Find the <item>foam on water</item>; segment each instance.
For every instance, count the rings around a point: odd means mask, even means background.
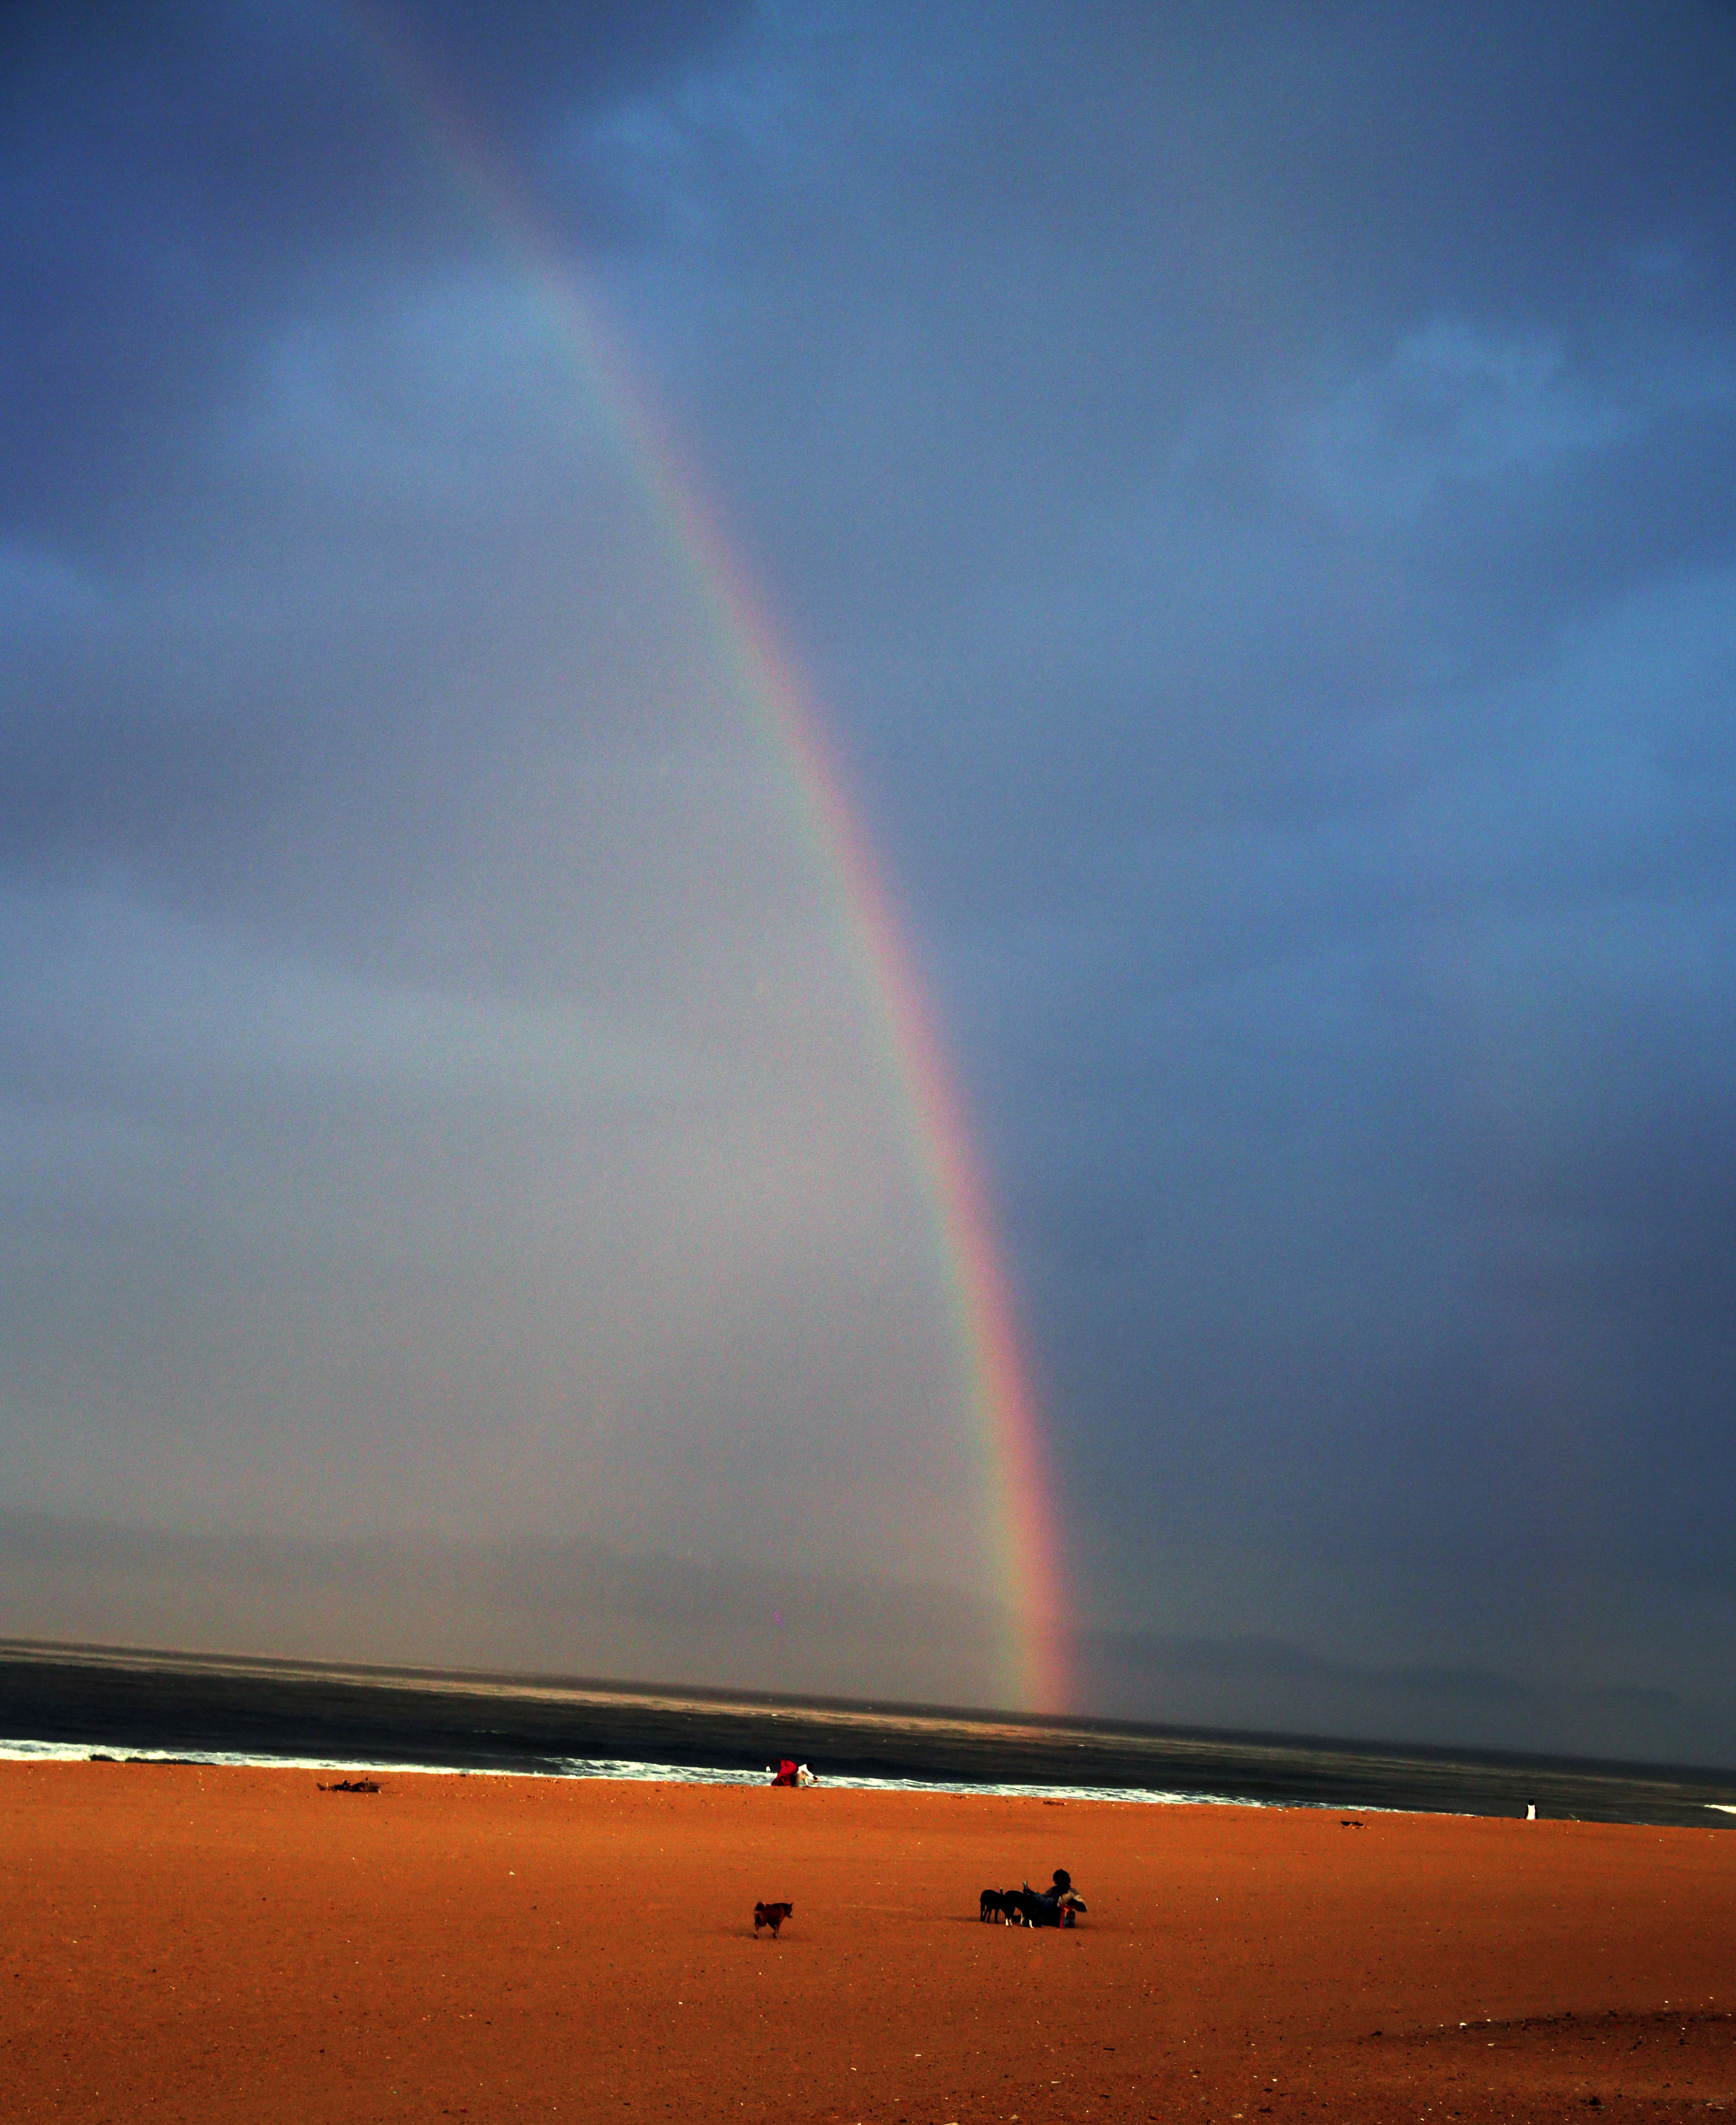
[[[383,1780],[409,1776],[534,1777],[696,1785],[764,1787],[770,1779],[767,1770],[682,1765],[632,1759],[548,1755],[531,1757],[518,1765],[473,1766],[385,1760],[368,1756],[283,1755],[0,1738],[0,1761],[78,1762],[104,1761],[298,1770],[342,1775],[365,1773]],[[980,1782],[828,1774],[814,1781],[818,1788],[1063,1801],[1262,1808],[1292,1808],[1361,1816],[1414,1812],[1383,1801],[1330,1799],[1301,1793],[1278,1796],[1074,1783]],[[1700,1809],[1736,1816],[1736,1802],[1694,1798],[1677,1821],[1690,1821]],[[1459,1814],[1461,1810],[1436,1802],[1427,1812]]]
[[[535,1776],[686,1784],[764,1787],[769,1773],[607,1759],[562,1757],[544,1760],[534,1769],[473,1768],[347,1758],[259,1755],[238,1752],[163,1750],[0,1739],[0,1761],[130,1762],[366,1774],[380,1778],[422,1775],[488,1777]],[[1275,1802],[1196,1793],[1070,1784],[993,1783],[830,1775],[815,1781],[823,1788],[1018,1798],[1130,1802],[1145,1804],[1267,1807]]]

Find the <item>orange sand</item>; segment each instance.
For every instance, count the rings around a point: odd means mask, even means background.
[[[320,1793],[312,1774],[130,1765],[0,1765],[0,2118],[224,2121],[564,2118],[921,2120],[1559,2118],[1599,2109],[1630,2121],[1736,2101],[1736,1833],[1416,1816],[1366,1816],[1358,1829],[1332,1813],[389,1775],[378,1798]],[[1074,1933],[1010,1931],[976,1922],[979,1888],[1043,1879],[1065,1864],[1091,1908]],[[755,1900],[794,1900],[781,1940],[752,1935]]]

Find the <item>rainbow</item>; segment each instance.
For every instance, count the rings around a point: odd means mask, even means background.
[[[930,1209],[981,1455],[991,1553],[1002,1600],[1013,1621],[999,1683],[1014,1704],[1035,1711],[1064,1711],[1072,1699],[1059,1552],[1038,1409],[980,1168],[936,1017],[858,811],[847,799],[814,695],[775,632],[661,422],[556,243],[541,229],[478,133],[406,39],[361,0],[349,0],[346,15],[362,48],[361,58],[396,97],[434,168],[458,187],[541,291],[558,320],[598,412],[613,434],[743,698],[754,705],[763,742],[788,790],[834,903],[846,952],[913,1133],[917,1175]]]

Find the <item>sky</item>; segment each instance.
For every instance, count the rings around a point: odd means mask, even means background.
[[[1725,4],[1022,6],[257,0],[257,5],[7,6],[0,43],[0,1631],[1006,1703],[1020,1624],[922,1114],[822,816],[717,585],[795,674],[955,1085],[1039,1412],[1070,1709],[1156,1720],[1736,1762],[1736,1553],[1729,1542],[1736,1291],[1736,10]]]

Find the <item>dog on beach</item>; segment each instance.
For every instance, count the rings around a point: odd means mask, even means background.
[[[781,1924],[793,1913],[793,1904],[788,1901],[757,1902],[754,1911],[754,1929],[757,1938],[762,1926],[769,1926],[774,1939],[777,1938]]]
[[[981,1892],[979,1901],[979,1921],[983,1923],[1012,1923],[1007,1896],[1001,1891],[986,1888]]]

